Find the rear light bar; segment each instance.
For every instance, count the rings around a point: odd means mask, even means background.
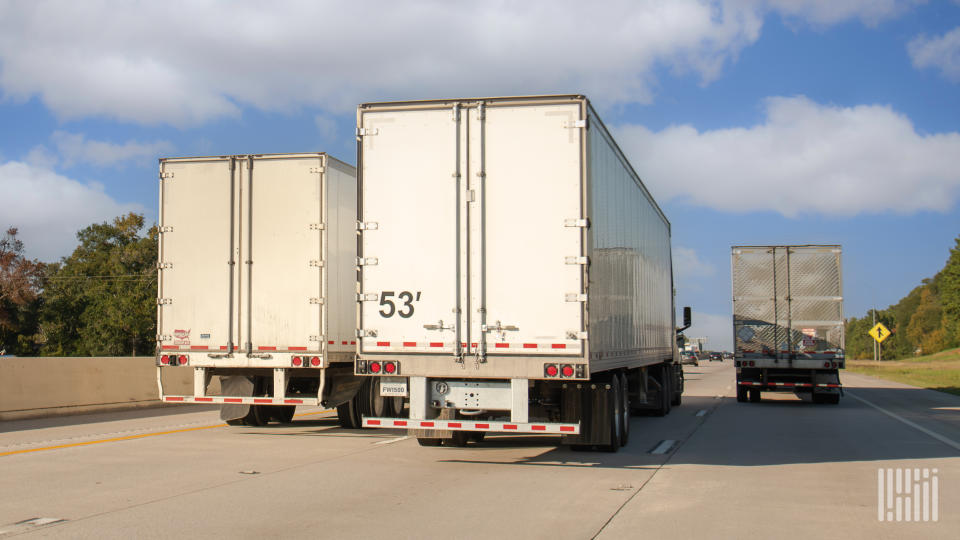
[[[553,423],[539,422],[523,423],[483,420],[478,421],[457,419],[453,420],[421,420],[397,418],[363,417],[362,424],[364,428],[385,428],[394,429],[399,428],[429,430],[458,430],[511,433],[545,433],[575,435],[580,433],[580,423]]]
[[[295,356],[291,358],[291,363],[293,367],[318,367],[322,364],[321,358],[316,356],[312,357],[304,356]]]
[[[188,355],[162,355],[159,359],[159,364],[165,366],[183,366],[188,364],[189,360]]]
[[[566,378],[570,378],[574,377],[580,378],[584,378],[585,370],[585,366],[582,364],[563,364],[561,365],[557,364],[549,363],[544,365],[544,376],[547,378],[553,378],[557,377]]]
[[[357,360],[355,365],[356,373],[361,374],[385,375],[394,376],[400,375],[401,370],[399,361],[377,361]]]

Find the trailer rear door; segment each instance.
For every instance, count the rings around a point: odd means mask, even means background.
[[[428,109],[367,111],[363,114],[362,161],[359,168],[363,179],[361,200],[364,231],[359,256],[361,291],[360,327],[364,334],[360,342],[360,353],[383,353],[454,354],[460,337],[459,270],[460,230],[458,226],[458,196],[461,192],[461,117],[449,108]]]
[[[580,103],[540,105],[519,104],[487,107],[482,119],[474,109],[470,111],[480,126],[470,130],[474,169],[483,173],[471,176],[478,185],[473,191],[480,194],[475,214],[484,218],[483,227],[472,226],[471,291],[476,297],[472,304],[481,307],[480,316],[472,317],[471,334],[473,342],[479,336],[488,354],[579,354],[584,296],[581,278],[586,261],[582,247],[582,226],[581,139],[583,134]]]

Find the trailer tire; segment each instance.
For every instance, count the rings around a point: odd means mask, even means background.
[[[465,431],[453,431],[452,437],[446,440],[451,446],[460,447],[466,447],[470,440],[470,436],[469,432]]]
[[[683,385],[682,383],[678,385],[680,389],[679,391],[672,387],[671,398],[671,406],[680,406],[682,402],[682,391]],[[675,379],[671,378],[671,382]],[[682,373],[680,376],[682,377]]]
[[[737,402],[743,403],[748,401],[748,390],[744,387],[739,385],[739,381],[736,392]]]
[[[671,411],[672,395],[672,388],[671,381],[672,377],[669,372],[670,367],[667,365],[659,365],[657,381],[660,385],[659,398],[659,407],[653,411],[656,416],[666,416]]]
[[[749,401],[752,403],[757,403],[761,401],[761,393],[759,389],[749,389]]]
[[[619,375],[621,394],[621,434],[620,445],[625,448],[629,442],[631,410],[628,389],[628,383],[626,373]]]
[[[352,398],[346,402],[337,406],[337,415],[340,426],[346,429],[359,429],[363,426],[358,406],[358,402],[360,397],[361,392],[359,392]]]
[[[610,432],[609,439],[609,444],[601,445],[600,449],[606,452],[614,453],[620,448],[622,433],[622,415],[621,413],[622,403],[620,383],[620,379],[618,375],[614,374],[609,383],[610,389],[606,390],[606,384],[598,384],[595,391],[608,391],[607,407],[606,416],[608,420]]]
[[[425,447],[438,447],[442,445],[443,439],[439,438],[428,438],[418,437],[417,440],[419,445]]]
[[[271,415],[273,419],[282,424],[287,424],[291,423],[295,413],[296,408],[295,404],[290,406],[285,406],[273,407],[274,410]]]

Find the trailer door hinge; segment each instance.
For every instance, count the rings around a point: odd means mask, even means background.
[[[168,269],[173,268],[173,264],[168,262],[166,263],[157,263],[156,267],[158,268],[156,269]]]
[[[372,293],[357,293],[357,302],[370,301],[375,301],[379,299],[379,295]]]
[[[157,300],[157,304],[160,305],[169,305],[173,303],[173,299],[171,298],[158,298]]]
[[[472,190],[468,190],[467,194],[467,198],[466,202],[475,202],[476,200],[476,194],[475,190],[470,189]]]
[[[323,223],[312,223],[308,226],[310,230],[325,230],[325,224]]]
[[[588,257],[584,256],[569,256],[565,258],[565,264],[572,265],[583,265],[588,264]]]
[[[324,262],[320,260],[312,260],[308,263],[310,267],[324,267]]]
[[[587,295],[578,293],[567,293],[565,296],[565,302],[587,302]]]
[[[586,128],[588,124],[586,119],[579,119],[581,120],[569,121],[563,121],[563,127],[568,128]]]
[[[572,227],[587,228],[589,227],[589,223],[588,219],[582,218],[574,218],[570,219],[564,219],[564,227]]]
[[[159,172],[159,177],[161,180],[164,179],[173,178],[175,173],[171,172],[161,172],[160,174]]]
[[[164,226],[158,228],[158,232],[162,234],[163,233],[173,232],[173,230],[174,230],[172,226]]]
[[[371,337],[377,337],[377,330],[372,330],[356,329],[356,335],[358,338]]]
[[[378,222],[361,222],[357,221],[357,230],[378,230]]]
[[[315,304],[320,305],[324,304],[324,299],[322,298],[313,297],[309,299],[309,303],[311,304]]]
[[[360,137],[367,136],[371,136],[379,134],[379,128],[357,128],[357,136]]]
[[[320,342],[324,341],[322,336],[314,335],[310,335],[308,339],[310,341],[316,342]]]
[[[588,332],[584,331],[568,331],[566,334],[567,339],[588,339]]]
[[[325,172],[325,168],[323,167],[313,167],[309,169],[309,172],[313,174],[320,174]]]
[[[373,257],[369,258],[359,258],[359,256],[356,260],[356,266],[372,266],[378,264],[378,258]]]
[[[155,337],[157,337],[157,341],[169,341],[173,339],[173,337],[169,335],[159,335],[159,334]]]

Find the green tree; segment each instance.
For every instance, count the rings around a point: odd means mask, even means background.
[[[108,222],[92,225],[78,232],[79,245],[72,254],[50,268],[40,317],[42,330],[46,340],[42,353],[46,355],[88,356],[152,354],[155,346],[157,228],[152,226],[143,236],[144,217],[131,213]]]
[[[0,350],[10,354],[26,355],[34,353],[35,344],[33,338],[36,331],[40,289],[44,270],[44,264],[24,257],[24,243],[17,238],[18,229],[11,226],[0,240]]]
[[[920,302],[906,327],[906,332],[911,343],[916,345],[924,354],[942,351],[945,347],[945,335],[942,323],[942,312],[939,300],[934,293],[932,286],[922,288]]]
[[[950,255],[943,270],[939,274],[940,299],[942,308],[945,345],[950,348],[960,345],[960,234],[955,240],[955,245],[950,251]]]

